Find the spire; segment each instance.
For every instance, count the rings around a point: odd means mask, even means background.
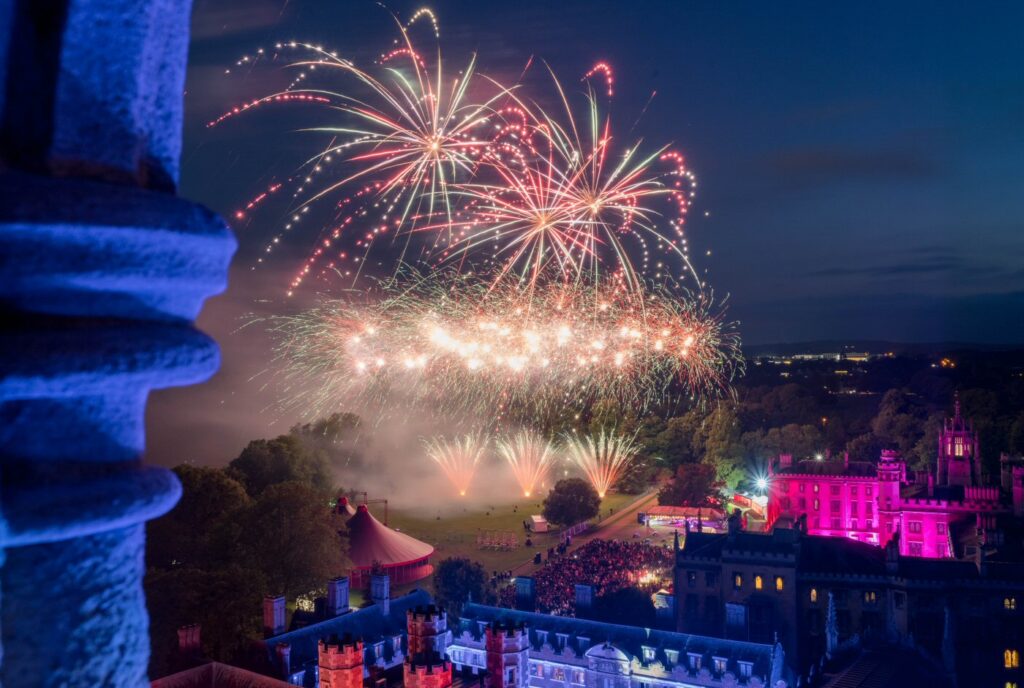
[[[837,614],[834,595],[830,589],[828,596],[828,604],[825,628],[826,642],[826,656],[831,659],[838,647],[838,631]]]
[[[942,656],[943,666],[949,674],[955,674],[955,645],[953,637],[953,621],[952,612],[948,600],[944,610],[944,626],[941,652]]]
[[[958,423],[961,419],[961,407],[958,389],[954,394],[954,422]]]

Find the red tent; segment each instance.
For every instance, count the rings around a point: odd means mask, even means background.
[[[350,558],[353,564],[351,582],[353,586],[361,586],[368,581],[371,570],[378,563],[390,576],[393,583],[400,584],[418,580],[432,574],[432,567],[427,560],[435,552],[433,547],[410,536],[388,528],[371,515],[365,504],[357,507],[355,515],[347,521],[350,541]]]

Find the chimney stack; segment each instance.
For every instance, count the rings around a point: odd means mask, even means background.
[[[265,596],[263,602],[263,624],[265,637],[270,637],[281,634],[285,631],[286,600],[284,596]]]
[[[181,654],[187,656],[196,656],[200,654],[200,648],[201,644],[200,639],[201,625],[197,623],[181,626],[177,631],[178,641],[178,647]]]
[[[575,584],[575,613],[578,618],[590,618],[593,609],[594,593],[595,593],[594,586],[586,584]]]
[[[374,604],[379,606],[383,615],[388,615],[390,608],[390,579],[387,573],[375,572],[371,574],[371,598]]]
[[[291,673],[290,657],[291,651],[290,643],[279,643],[275,648],[279,668],[283,677],[287,680]]]
[[[331,618],[347,613],[350,609],[349,596],[350,582],[348,577],[338,577],[330,580],[327,585],[327,616]]]

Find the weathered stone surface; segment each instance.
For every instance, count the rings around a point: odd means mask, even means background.
[[[217,345],[190,326],[206,298],[223,290],[235,241],[226,225],[214,213],[171,196],[177,182],[190,4],[189,0],[0,0],[0,283],[0,515],[0,620],[3,642],[0,682],[4,686],[145,686],[149,651],[148,622],[142,590],[144,522],[166,512],[180,496],[180,484],[170,471],[142,466],[145,403],[150,389],[201,381],[217,370]]]
[[[0,174],[0,275],[0,304],[10,308],[61,314],[153,319],[194,319],[206,298],[226,288],[226,267],[237,245],[226,224],[212,212],[169,195],[87,181],[55,180],[20,174]]]
[[[0,670],[0,680],[5,687],[67,686],[140,687],[145,685],[149,651],[148,620],[142,590],[144,527],[139,525],[86,537],[7,550],[3,573],[2,621],[4,637],[4,660]]]

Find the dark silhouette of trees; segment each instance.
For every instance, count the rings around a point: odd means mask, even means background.
[[[249,443],[237,458],[230,462],[226,471],[228,475],[240,482],[251,496],[256,497],[269,486],[286,482],[300,482],[321,490],[329,490],[332,482],[328,462],[324,452],[311,448],[297,434],[287,434],[268,440],[255,440]]]
[[[486,577],[486,573],[481,564],[462,557],[451,557],[441,561],[435,569],[433,576],[433,585],[435,602],[446,609],[450,615],[457,617],[461,614],[463,605],[469,601],[484,602]]]
[[[567,478],[558,481],[544,500],[543,515],[550,522],[566,526],[575,524],[594,517],[598,514],[601,501],[597,491],[585,480],[578,478]]]
[[[597,598],[594,603],[593,614],[595,619],[603,622],[648,627],[656,626],[656,613],[653,603],[649,594],[637,588],[627,587],[610,592]]]
[[[716,469],[713,465],[700,463],[684,465],[679,467],[673,480],[664,486],[659,493],[659,504],[671,506],[690,506],[697,507],[707,505],[709,497],[716,496],[725,483],[718,479]]]

